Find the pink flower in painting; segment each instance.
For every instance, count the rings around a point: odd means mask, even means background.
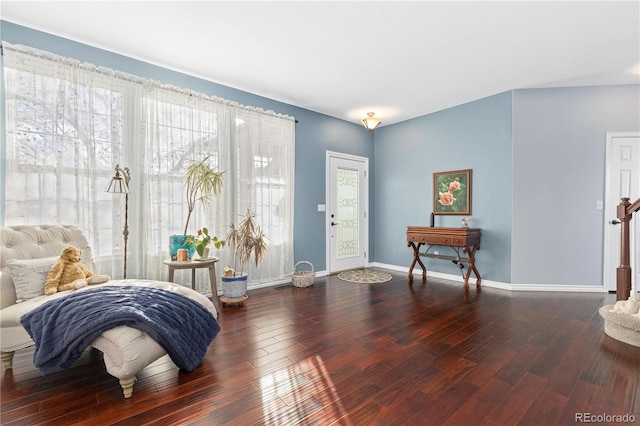
[[[449,192],[453,193],[455,191],[460,190],[461,186],[460,182],[456,180],[449,183]]]
[[[444,206],[452,206],[455,201],[456,200],[451,192],[439,192],[439,203]]]

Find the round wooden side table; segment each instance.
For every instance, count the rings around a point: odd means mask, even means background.
[[[162,262],[168,266],[168,282],[174,282],[174,271],[180,269],[191,269],[191,279],[192,289],[195,290],[196,278],[196,269],[205,268],[209,269],[209,276],[212,295],[212,301],[218,312],[220,311],[218,300],[218,295],[215,265],[220,259],[216,257],[212,257],[200,260],[178,261],[166,260]]]

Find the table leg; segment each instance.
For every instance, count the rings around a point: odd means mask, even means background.
[[[413,242],[408,242],[408,246],[412,248],[413,250],[414,255],[413,260],[409,268],[408,273],[408,277],[411,282],[413,279],[413,274],[412,272],[418,257],[417,258],[416,248]]]
[[[423,243],[419,243],[417,247],[416,254],[418,257],[417,256],[417,261],[420,266],[422,269],[422,278],[425,279],[427,278],[427,269],[426,267],[421,260],[420,257],[419,251],[421,246],[425,244]]]
[[[468,281],[472,270],[476,276],[476,286],[478,290],[480,287],[481,278],[479,273],[475,265],[475,253],[478,248],[479,250],[479,245],[475,244],[470,250],[468,247],[463,247],[463,252],[468,252],[468,264],[467,271],[464,278],[464,288],[466,292],[468,289]]]
[[[464,277],[464,290],[467,291],[468,291],[468,282],[472,268],[473,260],[471,256],[469,256],[468,262],[469,262],[466,273]]]
[[[475,275],[476,275],[476,286],[478,289],[480,288],[481,278],[480,274],[475,265],[475,253],[480,247],[480,246],[476,244],[472,249],[470,256],[471,261],[470,262],[470,266],[473,270]]]
[[[413,279],[413,274],[412,272],[416,262],[420,265],[423,271],[421,276],[426,279],[426,268],[422,262],[419,257],[419,249],[423,243],[419,243],[417,247],[413,242],[409,242],[407,245],[413,249],[414,257],[412,262],[409,268],[408,277],[411,282]]]
[[[173,282],[174,276],[174,269],[173,267],[169,265],[168,268],[168,282]]]
[[[191,277],[192,285],[192,289],[195,290],[196,278],[196,268],[192,268],[191,271],[192,272]]]
[[[218,294],[217,285],[216,273],[215,268],[215,264],[214,264],[209,267],[209,273],[210,283],[212,294],[212,302],[216,308],[217,312],[219,312]]]

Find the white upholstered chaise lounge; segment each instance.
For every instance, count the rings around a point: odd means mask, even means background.
[[[29,269],[31,264],[37,263],[36,259],[58,257],[64,247],[71,245],[82,250],[82,263],[94,272],[95,265],[91,249],[81,230],[74,226],[66,225],[42,225],[38,226],[13,226],[0,228],[0,264],[1,268],[0,299],[0,355],[6,369],[11,369],[14,352],[34,345],[33,341],[20,322],[21,316],[50,300],[67,296],[71,291],[62,292],[49,296],[42,295],[16,302],[16,290],[12,277],[11,264],[15,274],[18,267]],[[119,380],[125,398],[131,397],[137,372],[168,353],[146,333],[127,326],[118,326],[104,332],[92,342],[91,346],[102,352],[107,372]],[[104,284],[92,285],[78,291],[109,285],[143,286],[165,289],[188,297],[200,303],[217,319],[217,311],[209,299],[189,288],[168,282],[134,279],[112,280]],[[43,271],[48,268],[40,266]]]

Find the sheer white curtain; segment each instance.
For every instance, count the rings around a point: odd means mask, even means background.
[[[142,100],[144,135],[140,141],[142,148],[143,175],[140,202],[140,222],[141,234],[146,235],[147,252],[155,253],[154,257],[148,257],[144,265],[144,276],[160,279],[165,272],[159,275],[156,266],[168,256],[167,249],[170,235],[183,234],[186,220],[186,210],[183,177],[188,165],[208,158],[208,164],[218,171],[224,171],[223,192],[227,192],[231,186],[229,182],[233,177],[226,170],[221,158],[223,151],[229,148],[231,137],[230,106],[196,93],[182,93],[179,89],[146,82],[145,95]],[[207,209],[195,208],[186,233],[193,234],[202,227],[208,227],[211,235],[223,236],[225,222],[221,222],[224,198],[218,195]]]
[[[115,164],[123,162],[124,112],[126,99],[123,81],[96,67],[24,47],[13,47],[5,44],[3,58],[5,90],[6,134],[5,224],[49,224],[54,223],[75,224],[89,235],[94,254],[102,263],[101,268],[113,269],[107,264],[120,257],[112,256],[122,250],[122,239],[124,200],[104,191],[112,175]]]
[[[250,283],[282,279],[293,271],[293,220],[294,118],[223,100],[29,48],[3,43],[5,54],[3,58],[7,117],[6,136],[5,224],[72,223],[82,228],[90,240],[101,273],[121,276],[123,252],[124,197],[104,192],[116,164],[131,168],[129,208],[128,277],[166,279],[166,269],[161,261],[168,257],[168,235],[183,233],[187,212],[183,189],[183,174],[190,163],[208,157],[211,165],[224,173],[223,191],[208,210],[197,209],[191,219],[189,232],[207,225],[213,234],[224,237],[230,224],[249,207],[255,210],[272,246],[260,268],[251,272]],[[231,261],[228,249],[214,254],[221,257],[220,268]],[[205,293],[209,287],[201,280],[198,288]]]
[[[262,264],[257,268],[252,264],[248,269],[250,280],[267,281],[280,274],[284,270],[291,274],[294,257],[293,248],[293,203],[294,179],[294,126],[279,118],[262,112],[237,108],[235,112],[236,131],[234,141],[235,148],[230,154],[230,170],[235,177],[233,183],[235,187],[227,193],[230,199],[224,204],[230,207],[226,213],[232,216],[224,221],[237,223],[249,208],[255,211],[257,220],[262,226],[269,240],[270,248]]]

